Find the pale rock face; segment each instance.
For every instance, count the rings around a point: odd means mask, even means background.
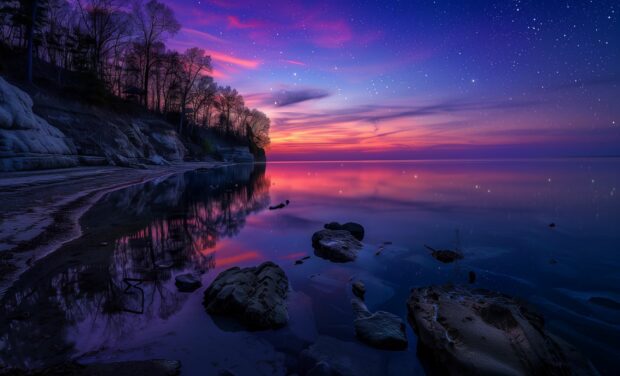
[[[25,92],[10,84],[0,77],[0,171],[6,171],[45,168],[65,167],[74,166],[78,164],[75,148],[71,140],[66,138],[62,132],[48,123],[47,121],[32,112],[33,101]]]

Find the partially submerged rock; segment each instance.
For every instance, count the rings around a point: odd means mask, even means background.
[[[202,286],[201,279],[196,276],[190,273],[178,275],[175,278],[175,284],[180,291],[185,292],[190,292],[194,291]]]
[[[589,363],[578,355],[574,349],[544,330],[542,317],[533,312],[517,301],[505,295],[492,291],[447,285],[412,289],[408,302],[409,320],[420,341],[421,351],[428,353],[433,366],[442,374],[457,375],[469,374],[482,375],[569,375],[588,375],[596,373]]]
[[[335,230],[344,230],[349,232],[359,241],[363,240],[365,232],[363,226],[357,223],[352,222],[348,222],[344,224],[341,224],[337,222],[331,222],[324,225],[324,229]]]
[[[280,204],[272,206],[269,206],[269,210],[274,210],[281,209],[289,205],[290,201],[289,200],[285,200],[285,201],[280,203]]]
[[[424,246],[431,251],[431,256],[441,262],[446,263],[450,263],[463,258],[463,256],[461,252],[445,249],[443,250],[439,249],[435,249],[427,245]]]
[[[258,266],[245,268],[233,267],[221,273],[217,277],[205,291],[203,304],[209,314],[234,317],[247,327],[254,330],[274,329],[286,325],[288,321],[288,313],[286,303],[286,298],[289,286],[287,276],[279,266],[271,262],[266,262]]]
[[[343,230],[334,230],[324,229],[314,233],[312,237],[312,244],[316,255],[323,258],[336,262],[346,262],[355,260],[359,251],[362,247],[362,243],[355,238],[349,231]]]
[[[378,311],[374,313],[369,312],[366,306],[360,299],[355,298],[350,301],[356,316],[354,322],[356,335],[361,341],[373,347],[386,350],[402,350],[407,348],[407,344],[406,329],[404,321],[398,316],[388,312],[382,311]]]

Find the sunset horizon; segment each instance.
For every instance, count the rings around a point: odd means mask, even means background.
[[[184,26],[168,43],[180,52],[191,46],[204,47],[213,60],[213,76],[218,82],[236,87],[244,95],[249,106],[260,108],[272,119],[270,157],[280,160],[319,159],[358,159],[356,153],[372,156],[361,159],[389,159],[507,157],[620,156],[620,110],[611,104],[620,91],[620,57],[615,47],[619,42],[616,10],[612,4],[562,6],[511,3],[495,4],[476,2],[467,5],[448,2],[419,2],[407,4],[323,4],[311,2],[274,2],[258,8],[251,2],[199,2],[167,1]]]

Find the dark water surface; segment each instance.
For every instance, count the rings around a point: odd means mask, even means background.
[[[548,330],[570,342],[588,356],[603,374],[614,374],[619,364],[620,340],[620,161],[611,159],[586,160],[280,163],[224,167],[204,172],[186,173],[108,194],[81,218],[84,235],[42,260],[18,280],[2,300],[0,331],[0,358],[8,365],[37,366],[74,358],[84,362],[158,358],[180,359],[186,375],[209,375],[225,368],[239,375],[283,375],[295,371],[300,352],[319,339],[338,357],[367,374],[391,375],[424,374],[424,370],[416,355],[416,337],[408,326],[409,350],[398,353],[372,349],[355,340],[350,299],[351,279],[362,279],[367,287],[366,302],[371,311],[386,310],[406,318],[406,300],[410,288],[448,282],[466,284],[468,271],[477,272],[476,286],[498,290],[526,300],[544,314]],[[173,282],[176,274],[200,271],[205,287],[223,270],[232,266],[251,266],[268,259],[284,267],[291,284],[288,327],[274,332],[249,332],[217,325],[201,306],[204,287],[192,293],[179,293]],[[331,221],[357,221],[366,227],[365,247],[355,262],[339,265],[314,256],[310,240],[312,233]],[[424,244],[439,248],[461,247],[465,259],[447,266],[431,258]],[[271,212],[267,207],[289,199],[289,207]],[[145,280],[137,287],[127,287],[125,277]],[[307,255],[313,257],[301,265],[294,265],[295,260]],[[383,242],[391,242],[379,256],[374,254]]]

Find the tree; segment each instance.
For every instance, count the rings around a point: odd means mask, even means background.
[[[270,119],[262,112],[256,109],[252,109],[250,113],[247,124],[248,131],[247,134],[250,142],[255,145],[259,148],[263,148],[270,144],[270,140],[269,135],[270,123]]]
[[[211,57],[206,55],[204,50],[195,47],[187,50],[185,52],[181,57],[181,62],[183,69],[181,73],[181,94],[180,113],[179,132],[182,132],[184,119],[186,110],[186,105],[190,92],[194,87],[196,81],[199,75],[212,71],[211,62]]]
[[[144,4],[142,0],[135,0],[133,7],[132,17],[138,34],[138,45],[141,46],[144,59],[143,76],[143,89],[146,94],[144,97],[144,105],[148,108],[149,83],[150,73],[153,63],[153,46],[159,42],[164,42],[167,37],[176,34],[180,29],[180,25],[176,19],[172,10],[166,5],[155,0],[150,0]]]
[[[129,26],[127,14],[121,10],[121,6],[118,0],[77,0],[78,7],[80,11],[82,26],[84,30],[84,34],[88,35],[93,44],[92,48],[91,65],[98,78],[103,79],[105,62],[107,61],[108,54],[115,46],[114,40],[118,44],[119,40],[128,36]]]

